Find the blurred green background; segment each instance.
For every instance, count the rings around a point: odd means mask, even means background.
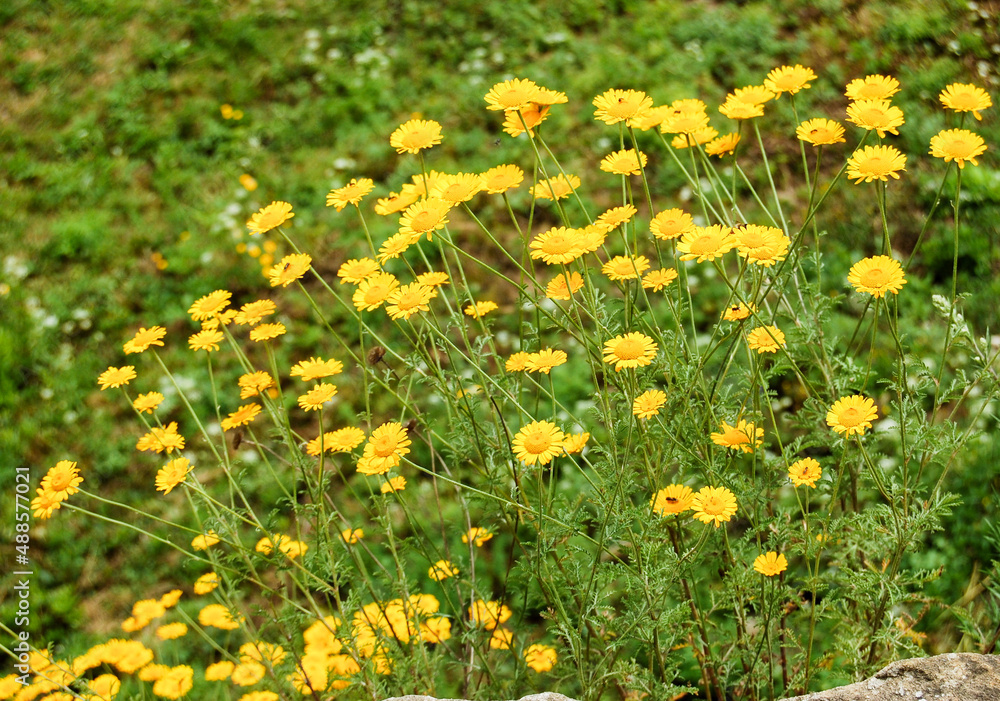
[[[761,2],[437,1],[6,0],[0,6],[0,379],[3,542],[12,542],[12,467],[29,464],[36,482],[59,459],[79,460],[88,487],[169,518],[172,509],[151,490],[154,469],[134,451],[137,430],[130,410],[118,393],[97,391],[96,376],[108,366],[125,364],[120,345],[139,327],[160,324],[186,338],[185,311],[193,300],[219,287],[251,300],[264,289],[256,245],[244,235],[247,216],[275,198],[295,205],[294,235],[327,274],[363,251],[355,220],[324,207],[325,193],[358,175],[375,179],[380,197],[409,179],[415,165],[388,146],[388,135],[399,123],[418,115],[443,124],[445,141],[429,154],[431,168],[474,172],[502,162],[524,162],[525,145],[502,134],[498,114],[487,112],[482,97],[496,81],[523,76],[570,96],[545,126],[551,145],[572,156],[566,166],[593,174],[616,133],[593,121],[591,99],[611,87],[644,89],[657,103],[697,96],[714,108],[730,89],[758,83],[776,65],[802,63],[820,76],[799,103],[799,115],[844,118],[843,85],[873,72],[896,76],[907,121],[895,143],[910,154],[926,154],[930,137],[947,124],[936,97],[948,82],[976,83],[996,97],[1000,45],[999,2],[791,0]],[[35,636],[81,646],[114,632],[135,599],[167,590],[178,558],[166,548],[65,511],[33,526]],[[996,300],[1000,292],[998,124],[996,106],[973,126],[990,146],[979,166],[965,169],[960,280],[967,317],[978,333],[997,326]],[[920,566],[947,567],[934,592],[953,602],[977,585],[995,554],[983,536],[982,522],[995,516],[1000,454],[991,440],[974,444],[950,479],[964,500],[951,528],[919,550]],[[908,288],[912,320],[932,317],[930,294],[951,289],[950,204],[936,213]],[[874,250],[874,209],[832,197],[824,223],[834,248],[829,260],[831,287],[839,290],[851,261]],[[924,156],[891,189],[896,250],[907,256],[940,182],[941,165]],[[780,189],[791,202],[802,196],[798,154],[785,141],[770,154]],[[182,378],[206,412],[211,411],[203,368],[193,366],[179,341],[165,355],[184,359]],[[673,201],[682,184],[676,173],[654,169],[654,201]],[[939,355],[939,338],[917,323],[910,331],[915,352]],[[288,356],[315,351],[321,332],[297,332]],[[259,184],[252,192],[239,183],[243,173]],[[996,436],[995,410],[983,425]],[[10,600],[0,605],[3,621],[9,621]],[[306,318],[306,308],[282,311]]]

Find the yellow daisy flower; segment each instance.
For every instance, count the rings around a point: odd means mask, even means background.
[[[666,404],[666,395],[662,390],[648,390],[635,398],[632,405],[632,414],[640,419],[648,419],[659,414],[659,410]]]
[[[930,154],[937,158],[941,158],[948,162],[954,161],[960,168],[964,168],[966,161],[978,166],[977,157],[987,150],[985,143],[979,135],[967,130],[953,129],[949,130],[943,130],[930,139]]]
[[[718,488],[706,486],[693,496],[692,506],[694,518],[705,523],[714,523],[716,528],[723,522],[728,522],[737,511],[737,501],[734,494],[726,488],[722,487]]]
[[[650,221],[650,230],[654,237],[665,241],[678,238],[695,229],[695,225],[691,215],[678,208],[672,208],[659,213]]]
[[[479,527],[471,527],[468,532],[462,535],[462,542],[467,544],[471,543],[478,547],[482,547],[488,540],[492,539],[493,535],[489,530]]]
[[[249,337],[251,341],[258,342],[271,340],[285,334],[287,328],[281,323],[270,323],[266,324],[260,324],[250,331]]]
[[[165,346],[161,339],[166,335],[166,329],[159,326],[155,326],[148,329],[142,328],[136,333],[134,337],[123,345],[124,354],[140,353],[145,351],[151,346]]]
[[[858,292],[869,293],[878,298],[884,296],[888,291],[896,295],[906,282],[901,264],[891,257],[881,255],[863,259],[852,266],[847,279]]]
[[[548,199],[559,200],[570,196],[573,192],[579,188],[581,183],[580,178],[572,174],[564,176],[561,172],[559,175],[540,181],[531,188],[531,193],[534,199]]]
[[[653,106],[652,98],[648,97],[643,91],[612,89],[594,98],[593,104],[596,108],[594,114],[596,119],[610,125],[624,121],[630,125],[631,120],[639,118]]]
[[[98,382],[102,391],[111,388],[117,388],[129,384],[129,382],[137,377],[134,366],[124,366],[122,367],[108,367],[98,378]]]
[[[371,275],[381,270],[379,265],[373,258],[363,258],[359,259],[351,259],[341,265],[337,273],[341,284],[358,284]]]
[[[610,231],[630,221],[637,213],[636,207],[628,203],[627,205],[614,207],[607,210],[597,217],[593,225],[606,231]]]
[[[854,101],[861,100],[887,100],[899,91],[899,82],[894,78],[876,74],[853,80],[846,86],[845,96]]]
[[[581,453],[585,447],[590,437],[589,431],[575,434],[565,434],[563,444],[563,450],[568,454],[572,454]]]
[[[140,413],[148,413],[152,414],[164,400],[164,395],[155,391],[138,395],[132,404],[135,410]]]
[[[671,140],[671,146],[675,149],[681,150],[710,142],[718,136],[718,131],[709,125],[697,130],[677,135]]]
[[[240,407],[238,410],[230,414],[227,418],[222,420],[221,425],[224,432],[236,427],[247,425],[253,421],[258,416],[262,410],[261,406],[255,403],[251,403]]]
[[[764,82],[764,87],[775,94],[779,98],[782,93],[787,93],[793,95],[801,90],[810,88],[809,83],[817,78],[814,72],[809,68],[797,64],[793,67],[784,66],[771,70]]]
[[[271,375],[265,371],[256,371],[256,372],[244,374],[238,380],[238,385],[240,388],[240,398],[244,399],[259,395],[263,391],[275,385],[275,381]]]
[[[501,194],[511,189],[518,187],[523,181],[524,177],[524,173],[522,169],[515,165],[505,164],[491,168],[481,175],[481,184],[483,189],[490,194]]]
[[[717,109],[724,116],[733,120],[745,120],[763,116],[764,112],[762,105],[745,102],[731,97]]]
[[[652,290],[657,293],[662,290],[678,277],[677,271],[671,267],[666,269],[660,269],[651,271],[642,277],[642,283],[643,288]]]
[[[136,448],[141,451],[165,452],[169,454],[174,450],[183,450],[185,443],[185,439],[177,433],[177,422],[170,422],[165,428],[153,427],[137,441]]]
[[[729,133],[713,139],[708,143],[704,147],[706,154],[720,158],[726,154],[730,154],[734,152],[741,139],[740,135],[736,133]]]
[[[439,199],[453,206],[470,200],[482,190],[482,179],[479,174],[465,173],[460,173],[452,175],[446,175],[437,183],[431,192],[431,197]]]
[[[512,354],[505,362],[505,369],[510,372],[515,372],[527,370],[527,364],[532,354],[522,351]]]
[[[406,479],[401,476],[396,476],[389,479],[380,486],[380,492],[384,494],[402,491],[405,490],[406,484]]]
[[[490,301],[482,301],[467,305],[464,309],[464,314],[477,319],[482,317],[488,313],[497,309],[498,305],[494,302]]]
[[[337,387],[327,383],[320,383],[315,386],[304,394],[298,397],[298,404],[304,411],[317,411],[321,409],[325,403],[331,400],[337,393]]]
[[[439,560],[428,569],[428,576],[435,581],[442,581],[459,574],[459,570],[450,561],[444,560]]]
[[[362,457],[357,464],[357,471],[362,474],[369,475],[375,475],[384,474],[401,463],[401,457],[409,453],[411,442],[404,427],[396,422],[386,422],[374,430],[365,445]]]
[[[280,226],[295,216],[292,212],[292,205],[283,201],[274,201],[265,207],[261,208],[257,213],[253,214],[246,224],[251,235],[264,233]]]
[[[836,121],[824,118],[815,118],[804,121],[797,127],[796,134],[798,139],[816,146],[829,145],[846,142],[844,128]]]
[[[354,427],[347,427],[331,432],[325,432],[322,437],[322,445],[324,452],[351,452],[365,440],[365,434],[361,429]],[[318,436],[307,443],[307,454],[314,456],[319,456],[321,440]]]
[[[220,343],[224,340],[225,336],[223,332],[219,330],[203,330],[190,336],[188,340],[190,350],[198,351],[201,350],[208,352],[218,351],[220,348]]]
[[[526,665],[534,671],[540,673],[550,671],[554,666],[557,661],[557,654],[555,649],[549,646],[541,644],[532,644],[523,653]]]
[[[870,131],[874,130],[880,138],[884,138],[886,132],[898,135],[897,127],[904,124],[904,116],[902,110],[892,104],[887,100],[862,100],[851,103],[847,108],[847,120],[858,126]]]
[[[394,289],[387,298],[386,312],[392,320],[401,319],[407,320],[419,311],[430,311],[429,302],[435,295],[434,290],[418,282],[414,282]]]
[[[520,429],[515,436],[512,445],[515,456],[527,465],[545,465],[562,452],[565,435],[555,424],[547,421],[534,421]]]
[[[547,264],[565,264],[571,262],[583,254],[581,231],[577,229],[559,226],[551,229],[534,237],[529,245],[532,259],[541,259]]]
[[[899,179],[898,171],[905,171],[906,157],[894,147],[884,146],[866,146],[852,154],[848,161],[847,178],[858,181],[854,184],[860,184],[861,181],[868,182],[879,180],[887,182],[889,177]]]
[[[304,253],[302,254],[293,254],[283,257],[281,261],[267,272],[272,287],[282,286],[286,287],[292,282],[301,278],[309,271],[312,259],[310,255]]]
[[[749,263],[760,265],[764,267],[771,267],[777,262],[785,260],[790,244],[789,238],[779,229],[775,227],[748,224],[734,228],[733,233],[735,246],[739,255],[747,259]]]
[[[202,321],[210,318],[223,311],[229,306],[231,297],[231,292],[224,290],[217,290],[200,298],[193,303],[189,309],[188,313],[194,321]]]
[[[737,302],[732,304],[723,311],[722,318],[727,321],[739,321],[748,318],[751,314],[757,310],[756,306],[752,304],[746,306],[741,303]]]
[[[546,297],[555,300],[563,300],[568,301],[571,299],[571,295],[580,290],[584,285],[584,281],[580,273],[574,271],[567,274],[561,274],[552,279],[546,286]]]
[[[992,106],[992,102],[988,93],[983,89],[970,84],[963,84],[955,83],[947,86],[939,95],[939,99],[943,106],[956,112],[972,112],[976,120],[982,120],[980,112]]]
[[[788,476],[795,486],[807,486],[812,488],[816,488],[816,483],[822,475],[821,465],[814,458],[804,458],[795,462],[789,467]]]
[[[734,427],[724,421],[720,424],[720,432],[712,432],[710,436],[714,444],[747,453],[751,453],[755,447],[761,446],[764,429],[756,427],[753,423],[740,419]]]
[[[853,435],[861,435],[868,429],[872,427],[872,421],[878,418],[878,413],[873,400],[862,395],[852,395],[837,400],[832,406],[826,417],[827,424],[838,433],[842,433],[846,437]]]
[[[608,277],[611,281],[620,281],[636,279],[651,266],[649,260],[644,256],[639,256],[633,259],[629,256],[622,256],[620,255],[613,258],[603,265],[601,269],[602,273]]]
[[[554,350],[550,348],[546,348],[534,353],[528,354],[524,364],[524,369],[529,372],[539,372],[543,374],[549,374],[551,369],[567,362],[568,358],[567,354],[561,350]]]
[[[442,143],[441,126],[437,121],[414,119],[406,122],[397,128],[390,136],[390,145],[400,154],[407,153],[416,154],[420,151]]]
[[[276,304],[271,300],[267,299],[263,299],[244,304],[236,314],[234,318],[235,323],[239,325],[244,325],[255,326],[265,318],[275,313],[276,309]]]
[[[649,337],[637,332],[633,332],[624,335],[620,335],[606,342],[603,349],[604,362],[615,365],[616,372],[626,369],[650,365],[657,352],[657,344]]]
[[[600,166],[601,170],[609,173],[623,175],[639,175],[641,171],[647,164],[648,160],[645,154],[641,152],[636,152],[635,149],[627,149],[614,152],[608,155],[601,161]]]
[[[368,178],[353,178],[348,184],[340,188],[334,189],[327,194],[326,201],[326,206],[334,206],[338,212],[343,210],[348,205],[359,205],[360,201],[374,189],[374,182]]]
[[[170,491],[184,481],[193,468],[189,461],[185,458],[181,457],[170,461],[158,471],[155,482],[157,491],[163,491],[165,495],[170,493]]]
[[[382,306],[386,301],[391,293],[399,286],[399,282],[393,274],[378,272],[367,277],[361,281],[352,298],[354,306],[360,311],[372,311]]]
[[[656,492],[651,501],[651,508],[654,513],[663,516],[682,513],[692,508],[695,495],[690,487],[684,485],[672,484]]]
[[[61,459],[56,465],[49,469],[41,481],[40,488],[52,494],[57,500],[62,501],[79,491],[78,487],[84,479],[79,473],[76,462]]]
[[[526,109],[533,103],[540,91],[536,83],[530,80],[516,78],[495,84],[484,98],[487,103],[487,109],[497,111],[514,111]]]
[[[765,576],[770,577],[778,575],[786,570],[788,566],[787,560],[785,556],[776,552],[768,552],[757,557],[753,563],[753,567],[755,571]]]
[[[677,245],[677,250],[682,253],[681,260],[697,260],[697,262],[712,261],[730,251],[735,244],[735,240],[729,227],[717,224],[705,227],[695,227],[681,236],[681,240]]]
[[[747,342],[749,350],[756,350],[758,354],[769,353],[776,353],[779,349],[785,345],[785,337],[782,331],[772,325],[762,327],[758,327],[747,333]]]

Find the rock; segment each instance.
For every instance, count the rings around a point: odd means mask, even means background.
[[[892,663],[867,680],[845,686],[786,699],[788,701],[910,701],[1000,701],[1000,657],[968,653],[951,653],[925,658],[906,659]]]

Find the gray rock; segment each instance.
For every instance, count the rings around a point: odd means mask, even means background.
[[[1000,657],[968,653],[952,653],[925,658],[917,658],[898,661],[889,665],[869,679],[850,685],[790,698],[785,701],[915,701],[1000,701]]]

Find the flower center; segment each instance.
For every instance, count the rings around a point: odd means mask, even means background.
[[[524,445],[526,451],[535,455],[540,454],[549,449],[552,443],[550,437],[542,433],[536,433],[530,435],[525,438]]]
[[[50,481],[50,485],[54,491],[62,491],[69,487],[72,480],[72,476],[71,473],[63,473],[55,475]]]
[[[724,439],[730,444],[733,445],[745,443],[749,443],[750,439],[746,434],[735,429],[729,431],[724,435]]]
[[[396,450],[397,444],[395,437],[387,436],[377,438],[373,443],[372,441],[373,451],[377,456],[385,458],[393,454]]]
[[[365,302],[370,304],[382,301],[388,293],[388,286],[381,284],[370,286],[364,295]]]
[[[718,243],[714,236],[708,235],[703,235],[691,243],[691,252],[694,254],[704,254],[714,252],[718,247]]]
[[[862,284],[867,287],[880,287],[886,284],[886,273],[879,267],[868,269],[861,277]]]
[[[714,497],[709,497],[703,504],[703,511],[708,514],[713,515],[721,514],[725,509],[725,505],[723,501]]]
[[[855,407],[851,407],[844,410],[840,413],[839,419],[841,424],[848,427],[852,427],[858,425],[861,421],[862,415],[859,409]]]
[[[630,360],[635,359],[643,355],[643,347],[641,343],[632,339],[624,339],[615,347],[615,354],[619,359],[626,360]]]
[[[883,174],[889,172],[890,169],[889,164],[886,159],[880,156],[870,156],[863,165],[863,169],[870,173],[877,174]]]
[[[554,234],[546,240],[542,248],[543,252],[551,254],[559,254],[569,252],[573,247],[574,240],[563,234]]]

